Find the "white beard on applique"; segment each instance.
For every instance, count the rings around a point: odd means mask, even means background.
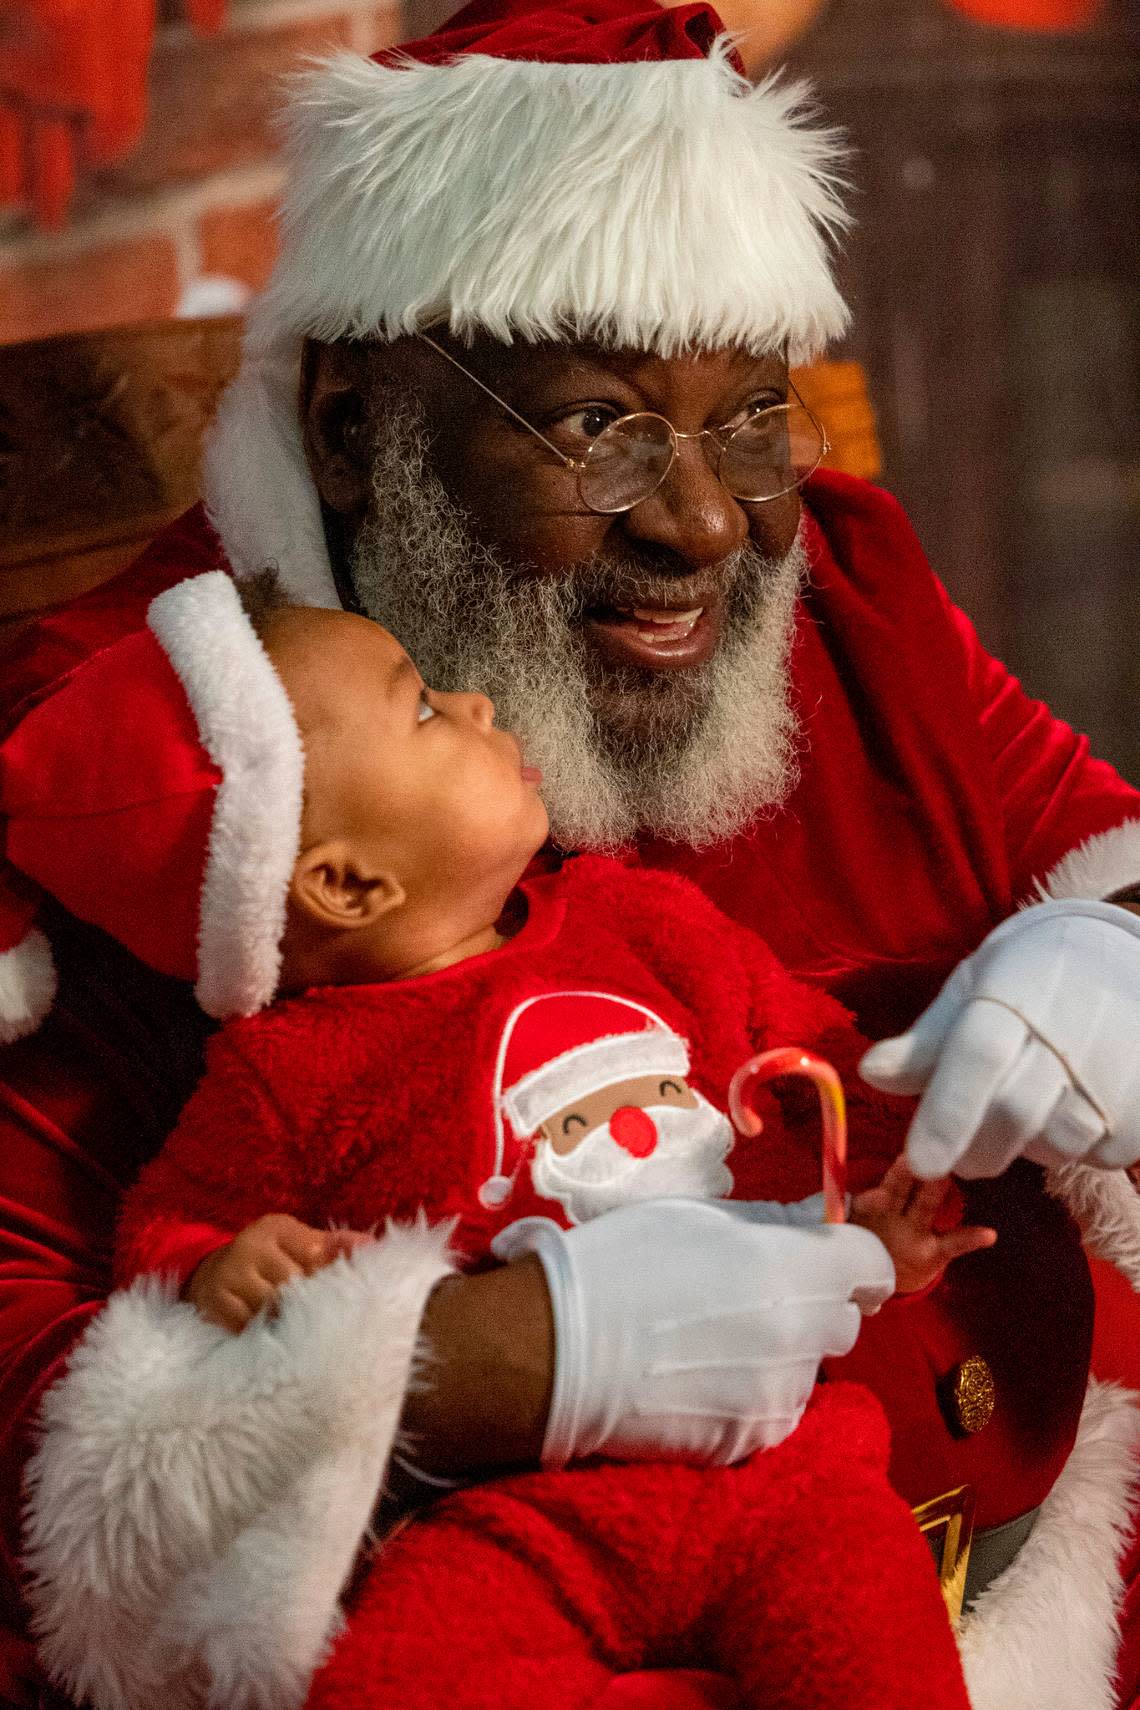
[[[635,1157],[611,1138],[608,1122],[586,1134],[570,1153],[559,1155],[545,1139],[539,1143],[531,1160],[532,1185],[541,1196],[560,1203],[572,1223],[580,1223],[632,1200],[660,1197],[722,1198],[730,1192],[734,1181],[725,1160],[735,1138],[728,1119],[697,1092],[695,1109],[671,1105],[643,1107],[657,1129],[657,1145],[647,1157]]]

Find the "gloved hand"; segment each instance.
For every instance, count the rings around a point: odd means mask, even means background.
[[[724,1465],[784,1439],[799,1421],[824,1356],[846,1354],[857,1340],[861,1308],[874,1311],[894,1290],[893,1266],[884,1246],[866,1230],[844,1226],[782,1227],[751,1220],[745,1209],[719,1202],[665,1199],[637,1202],[565,1231],[544,1218],[521,1219],[497,1236],[493,1250],[504,1260],[534,1251],[543,1265],[552,1303],[555,1331],[555,1376],[542,1462],[554,1467],[598,1452],[617,1459],[682,1458]]]
[[[908,1033],[873,1046],[859,1065],[864,1079],[886,1092],[923,1094],[908,1137],[906,1158],[917,1175],[930,1179],[953,1171],[968,1178],[998,1176],[1019,1155],[1049,1167],[1078,1159],[1108,1168],[1129,1166],[1140,1159],[1140,917],[1109,903],[1068,899],[1034,905],[1002,923],[955,972]]]

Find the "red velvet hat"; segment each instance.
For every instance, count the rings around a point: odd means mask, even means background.
[[[79,918],[104,929],[156,971],[196,982],[196,996],[207,1013],[220,1017],[251,1013],[272,999],[278,982],[287,889],[299,846],[303,774],[301,742],[287,696],[225,573],[215,572],[180,583],[152,602],[145,627],[93,655],[29,712],[0,748],[0,800],[8,868],[0,872],[0,1040],[7,1042],[35,1029],[50,1006],[56,985],[47,941],[33,925],[38,890],[47,891]]]
[[[462,336],[480,329],[504,340],[582,337],[662,351],[736,344],[761,351],[814,352],[845,323],[845,312],[830,275],[825,237],[844,221],[835,191],[836,137],[805,124],[803,87],[747,83],[712,7],[698,3],[665,10],[648,0],[559,0],[547,7],[514,0],[477,0],[431,36],[370,60],[339,54],[296,78],[285,118],[289,162],[281,259],[252,324],[257,342],[292,334],[393,337],[443,323]]]
[[[268,288],[251,312],[246,359],[207,444],[205,475],[209,508],[239,577],[273,561],[294,597],[325,603],[336,598],[297,424],[298,363],[302,339],[383,338],[445,325],[462,338],[481,331],[503,341],[582,339],[661,352],[733,346],[807,360],[845,327],[847,314],[830,272],[830,240],[847,222],[839,197],[837,136],[811,123],[805,87],[768,78],[755,88],[743,76],[715,11],[701,2],[665,9],[648,0],[476,0],[433,35],[372,59],[341,52],[294,77],[283,119],[287,164],[280,257]]]

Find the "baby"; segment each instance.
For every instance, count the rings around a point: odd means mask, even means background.
[[[524,764],[515,737],[497,728],[487,697],[430,692],[395,638],[365,619],[274,603],[271,582],[261,583],[268,597],[246,592],[263,641],[296,712],[305,752],[306,801],[282,944],[280,996],[335,987],[348,990],[352,1007],[365,998],[360,989],[416,980],[504,947],[509,898],[549,832],[537,770]],[[519,1173],[470,1178],[467,1205],[456,1192],[465,1164],[453,1159],[442,1213],[458,1216],[457,1243],[472,1261],[485,1257],[491,1236],[534,1209],[575,1223],[633,1198],[680,1192],[714,1198],[734,1191],[725,1159],[734,1140],[727,1120],[689,1085],[686,1046],[663,1038],[646,1075],[630,1074],[646,1037],[663,1030],[612,997],[599,1021],[599,994],[550,993],[537,1000],[538,1015],[511,1019],[497,1045],[508,1041],[507,1074],[536,1028],[550,1053],[575,1051],[575,1084],[561,1075],[566,1104],[514,1139],[528,1151]],[[272,1303],[284,1283],[348,1251],[360,1235],[307,1227],[288,1214],[269,1213],[196,1263],[184,1288],[203,1315],[235,1332]],[[891,1253],[900,1295],[932,1287],[951,1260],[992,1243],[990,1229],[939,1227],[949,1183],[917,1181],[898,1157],[879,1185],[852,1197],[849,1220],[875,1231]],[[122,1230],[123,1273],[172,1263],[175,1235],[166,1218],[146,1229],[152,1197],[162,1199],[197,1148],[211,1152],[216,1118],[233,1134],[229,1056],[218,1042],[211,1080],[188,1107],[160,1163],[137,1189]],[[548,893],[620,920],[624,906],[650,918],[651,930],[676,935],[680,908],[704,909],[676,880],[581,860],[576,871],[531,884],[525,944],[535,947]],[[409,1152],[416,1122],[412,1109],[399,1172],[412,1171],[410,1194],[398,1195],[391,1156],[385,1159],[384,1201],[368,1217],[411,1213],[427,1201],[426,1161]],[[389,1028],[422,987],[372,995],[394,1021],[384,1026],[379,1074],[396,1078],[405,1060]],[[815,996],[816,1026],[843,1033],[842,1052],[848,1068],[867,1046],[826,1000]],[[489,1112],[496,1098],[511,1121],[510,1088],[478,1083],[478,1058],[461,1051],[462,1072]],[[603,1085],[579,1034],[583,1025],[620,1044]],[[279,1101],[294,1078],[283,1050],[267,1083]],[[127,1244],[157,1239],[162,1252],[127,1260]],[[245,1056],[245,1037],[270,1038],[264,1026],[234,1030]],[[461,1034],[440,1032],[440,1052],[456,1051]],[[531,1100],[543,1066],[526,1064]],[[192,1211],[197,1246],[205,1210],[200,1202]],[[313,1063],[305,1058],[305,1098],[312,1097]],[[475,1109],[462,1144],[484,1127]],[[695,933],[690,944],[706,960],[708,948]],[[391,1108],[388,1088],[374,1082],[375,1093]],[[822,1210],[813,1198],[806,1216],[819,1222]],[[438,1161],[441,1133],[434,1121],[432,1145]],[[312,1155],[307,1190],[315,1195]],[[600,969],[600,943],[589,960]]]
[[[171,1275],[203,1316],[235,1332],[391,1218],[453,1219],[456,1249],[472,1267],[520,1250],[519,1231],[578,1223],[631,1200],[676,1196],[748,1199],[752,1218],[809,1225],[820,1220],[815,1126],[794,1092],[765,1113],[783,1146],[735,1142],[724,1108],[731,1073],[756,1050],[793,1043],[830,1057],[850,1086],[854,1124],[852,1217],[886,1242],[903,1292],[931,1287],[950,1260],[991,1244],[993,1230],[944,1226],[947,1183],[916,1185],[898,1161],[909,1111],[859,1087],[853,1068],[866,1045],[836,1002],[793,981],[757,939],[726,920],[686,881],[587,857],[523,880],[548,831],[539,782],[483,695],[433,693],[393,637],[361,617],[281,606],[263,586],[240,612],[228,578],[211,574],[159,598],[147,633],[104,651],[24,722],[20,760],[61,771],[59,746],[85,727],[63,700],[97,690],[122,748],[139,840],[124,879],[99,845],[89,779],[61,855],[8,810],[11,862],[162,971],[195,976],[202,1006],[231,1020],[209,1043],[206,1074],[169,1141],[130,1196],[119,1233],[118,1276]],[[923,1543],[885,1477],[887,1439],[876,1405],[848,1385],[823,1385],[798,1428],[778,1446],[735,1467],[594,1464],[521,1475],[448,1495],[363,1563],[346,1598],[347,1622],[305,1699],[311,1707],[590,1705],[613,1675],[692,1654],[730,1674],[748,1706],[910,1705],[920,1655],[926,1705],[965,1710],[965,1691]],[[204,621],[214,643],[213,676],[202,680],[200,639]],[[116,681],[135,713],[115,724]]]

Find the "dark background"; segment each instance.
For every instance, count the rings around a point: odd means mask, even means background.
[[[852,169],[857,220],[841,270],[856,316],[847,351],[865,363],[878,412],[886,484],[902,498],[934,563],[989,645],[1062,714],[1091,735],[1095,747],[1140,783],[1140,13],[1121,3],[1080,36],[1045,36],[976,26],[933,0],[833,0],[793,50],[788,63],[813,78],[828,113],[845,125],[856,151]]]

